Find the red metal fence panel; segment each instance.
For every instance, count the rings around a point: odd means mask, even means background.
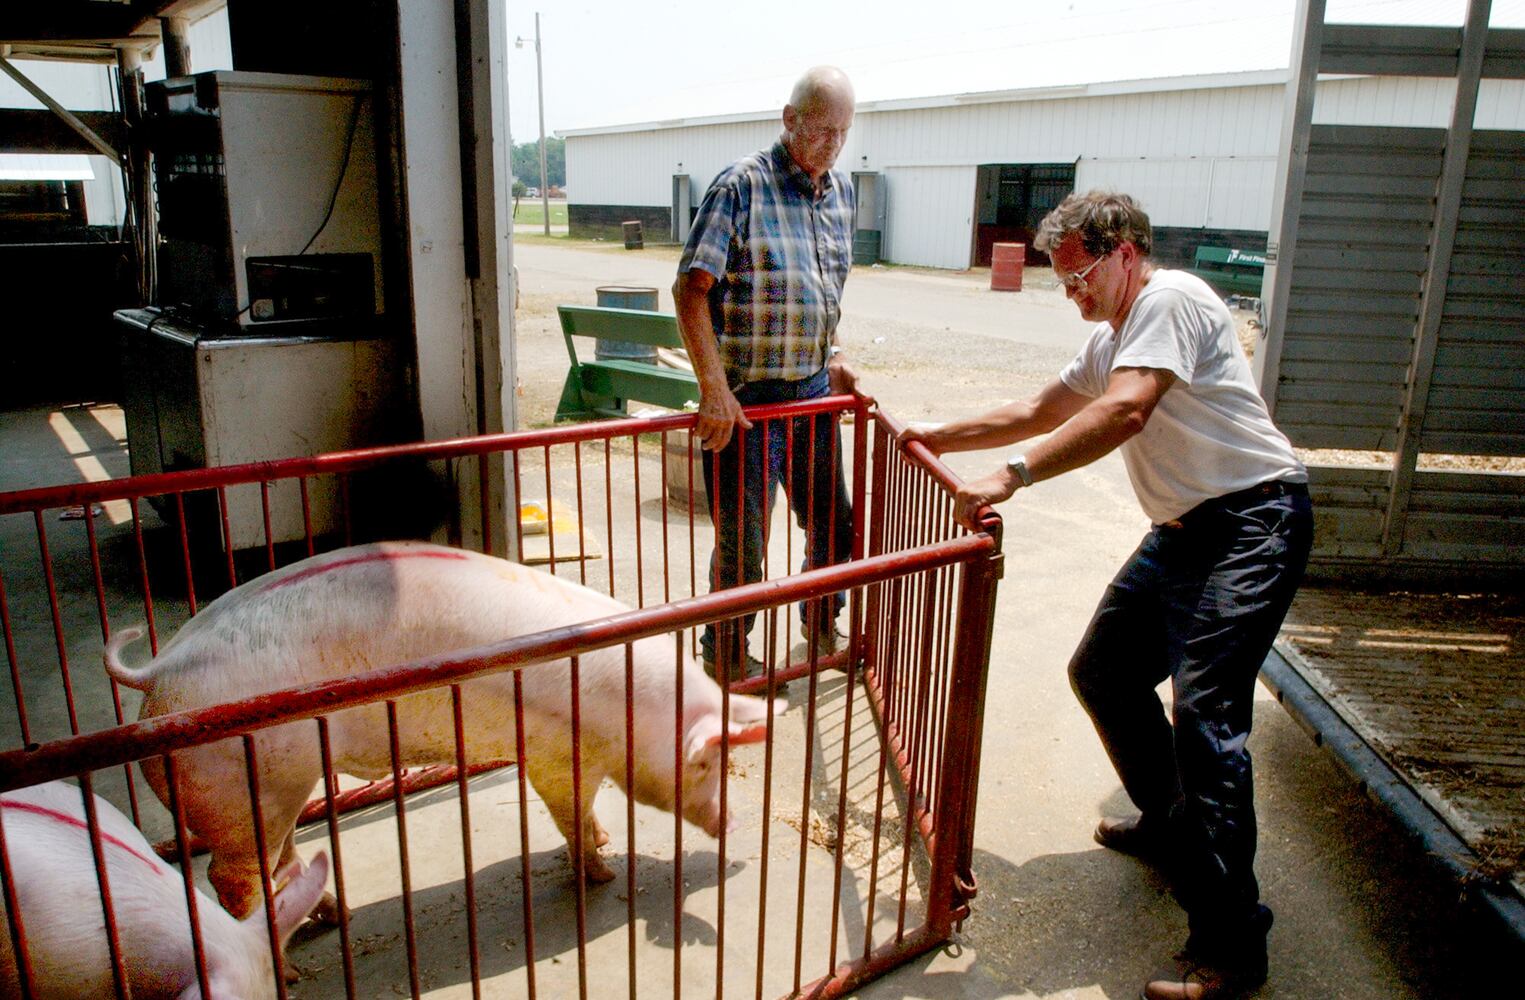
[[[459,982],[487,994],[586,994],[620,967],[630,995],[839,995],[945,940],[976,889],[970,863],[984,686],[999,560],[999,521],[989,515],[974,535],[952,522],[953,476],[922,448],[899,449],[894,421],[857,398],[841,397],[748,411],[764,442],[798,420],[852,418],[849,475],[855,525],[852,558],[829,567],[791,572],[797,539],[784,514],[774,520],[761,581],[705,594],[712,514],[673,499],[674,478],[692,498],[705,456],[687,442],[692,416],[619,421],[0,494],[0,607],[13,702],[0,721],[0,870],[9,944],[19,993],[34,997],[48,971],[30,958],[26,870],[15,869],[7,824],[28,807],[17,790],[66,777],[85,787],[79,848],[88,852],[115,989],[124,996],[122,948],[142,948],[131,925],[122,939],[111,892],[126,845],[95,812],[118,807],[178,864],[192,981],[213,976],[197,913],[213,908],[192,853],[208,783],[195,769],[214,750],[237,764],[240,781],[211,783],[254,847],[269,995],[286,995],[276,886],[294,871],[283,863],[325,852],[331,863],[338,934],[300,934],[287,952],[303,996],[424,995]],[[477,483],[484,504],[499,457],[511,498],[544,515],[545,531],[500,539],[449,511],[447,532],[617,598],[630,610],[298,686],[273,676],[259,696],[127,722],[134,703],[95,666],[103,641],[141,621],[152,653],[219,594],[290,563],[397,529],[400,482]],[[719,684],[721,714],[733,720],[747,694],[768,698],[760,739],[718,728],[720,817],[714,840],[681,819],[693,785],[684,706],[708,680],[694,668],[695,639],[707,622],[733,627],[747,613],[759,617],[762,674]],[[640,690],[652,641],[673,652],[668,787],[625,796],[622,816],[599,785],[641,790],[653,751],[637,736],[665,710]],[[846,593],[847,648],[829,656],[796,642],[796,603]],[[274,813],[295,757],[311,758],[318,791],[289,841]],[[525,716],[525,684],[564,690],[571,710],[555,740]],[[342,775],[358,717],[386,773],[370,785]],[[445,706],[445,727],[423,768],[411,722],[425,703]],[[489,704],[509,740],[507,753],[483,755],[474,725]],[[568,784],[573,817],[604,803],[590,824],[555,820],[557,782]],[[159,775],[160,796],[143,794],[142,765]],[[85,516],[54,529],[59,510],[77,506]],[[611,730],[607,678],[621,693]]]

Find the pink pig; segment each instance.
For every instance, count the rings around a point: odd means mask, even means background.
[[[106,648],[106,669],[118,682],[145,692],[139,718],[247,698],[273,690],[337,678],[618,613],[629,608],[588,588],[502,559],[424,543],[400,542],[357,546],[312,557],[244,584],[213,601],[183,627],[148,666],[134,670],[121,664],[120,651],[140,630],[123,630]],[[245,916],[259,899],[259,881],[244,752],[238,739],[176,753],[187,824],[212,850],[208,876],[229,913]],[[591,807],[605,777],[625,785],[625,647],[615,646],[580,657],[582,816],[585,875],[593,883],[615,877],[597,850],[609,840]],[[670,634],[634,642],[633,787],[624,790],[642,803],[671,811],[675,806],[676,644]],[[564,661],[523,670],[525,773],[573,850],[576,816],[571,759],[569,663]],[[322,776],[316,725],[301,721],[255,734],[266,842],[284,864],[295,858],[294,823]],[[714,837],[728,826],[719,804],[722,690],[690,660],[684,659],[682,727],[682,816]],[[474,761],[516,758],[513,673],[505,672],[462,685],[463,722],[467,751]],[[455,762],[453,711],[447,686],[398,700],[399,743],[404,767]],[[372,781],[392,774],[385,706],[378,704],[344,710],[331,718],[330,739],[335,770]],[[733,694],[730,699],[730,743],[766,740],[767,701]],[[144,773],[162,802],[167,794],[161,761],[144,761]],[[336,917],[331,896],[319,910],[324,920]]]
[[[0,812],[37,1000],[92,1000],[116,997],[99,884],[80,787],[62,782],[53,782],[0,794]],[[134,1000],[202,999],[197,976],[182,874],[161,862],[133,824],[105,800],[94,798],[123,965]],[[243,922],[235,919],[197,889],[197,907],[212,1000],[262,1000],[277,997],[267,924],[262,905]],[[327,857],[320,853],[309,868],[292,867],[292,877],[275,895],[275,921],[282,945],[320,899],[328,870]],[[0,996],[20,996],[21,979],[4,902],[0,896]]]

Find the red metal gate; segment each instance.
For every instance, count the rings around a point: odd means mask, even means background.
[[[303,975],[291,995],[357,997],[406,988],[414,997],[468,985],[473,995],[585,995],[621,968],[629,995],[837,996],[946,940],[975,891],[971,854],[984,687],[999,564],[999,520],[987,511],[978,534],[952,522],[954,476],[921,447],[899,448],[894,420],[858,398],[752,408],[753,434],[781,433],[788,420],[853,418],[849,467],[856,529],[850,561],[793,574],[795,531],[775,528],[762,582],[702,595],[709,518],[668,498],[675,474],[695,494],[702,456],[686,440],[693,416],[627,420],[0,494],[0,605],[13,703],[0,728],[0,793],[58,778],[78,779],[170,845],[171,858],[193,865],[183,809],[164,810],[130,765],[232,737],[242,738],[256,817],[260,768],[253,733],[306,719],[329,776],[303,820],[326,821],[298,835],[303,855],[328,851],[344,917],[336,933],[303,936],[288,953]],[[509,554],[607,592],[635,607],[620,615],[238,702],[126,724],[122,695],[95,664],[102,642],[127,623],[146,622],[151,648],[209,598],[260,573],[380,530],[400,479],[476,483],[484,509],[500,469],[517,501],[536,499],[548,525],[543,537],[518,531]],[[580,657],[663,633],[676,635],[680,665],[703,624],[758,614],[766,672],[723,689],[789,697],[790,710],[770,719],[766,744],[722,748],[722,790],[741,826],[715,840],[628,799],[623,821],[611,820],[613,794],[602,799],[620,882],[587,888],[517,768],[471,758],[458,720],[465,682],[513,670],[576,670]],[[359,788],[331,771],[328,722],[342,709],[386,703],[393,778]],[[399,763],[396,704],[405,694],[448,688],[457,708],[454,760],[407,774]],[[849,649],[829,658],[792,645],[796,602],[846,592]],[[505,541],[456,514],[451,531],[501,555]],[[0,872],[7,914],[16,914],[15,878],[0,834]],[[626,684],[626,762],[636,697]],[[25,927],[10,919],[11,944],[24,956]],[[571,746],[581,745],[574,679]],[[91,823],[98,877],[103,863],[99,830]],[[103,893],[106,927],[115,927],[109,892]],[[196,938],[197,968],[205,989],[206,963]]]

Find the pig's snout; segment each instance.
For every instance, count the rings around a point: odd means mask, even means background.
[[[693,824],[703,830],[711,837],[718,838],[722,832],[729,832],[735,829],[734,821],[723,815],[717,797],[685,809],[686,818]]]

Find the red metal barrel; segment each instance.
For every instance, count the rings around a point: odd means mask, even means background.
[[[991,290],[1000,291],[1021,291],[1023,268],[1025,256],[1025,243],[994,243],[992,247]]]

